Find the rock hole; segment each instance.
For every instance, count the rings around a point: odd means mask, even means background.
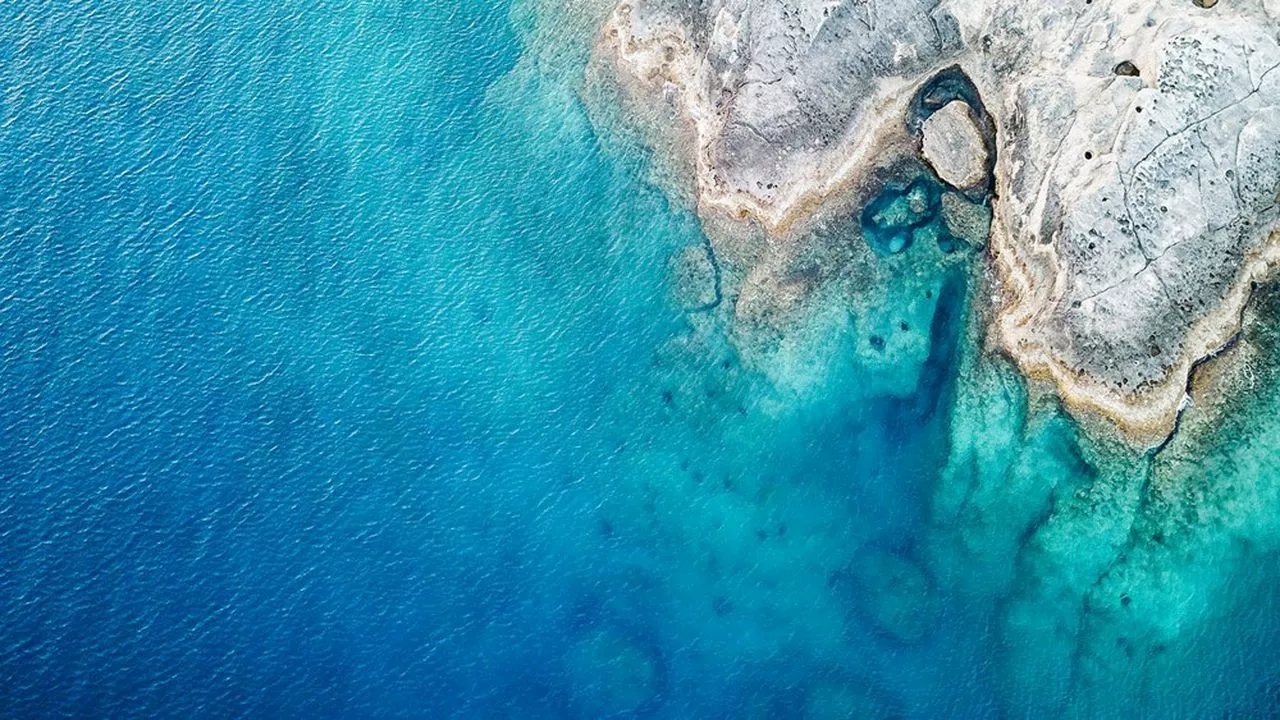
[[[1114,73],[1118,76],[1136,77],[1140,75],[1140,72],[1136,65],[1130,61],[1126,60],[1121,62],[1115,66]]]

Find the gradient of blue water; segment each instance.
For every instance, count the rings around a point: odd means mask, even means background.
[[[700,239],[696,222],[644,183],[642,163],[604,154],[580,107],[531,138],[516,134],[483,102],[487,89],[514,66],[519,52],[503,3],[280,4],[113,1],[80,6],[48,2],[0,4],[0,440],[0,716],[558,716],[574,710],[567,681],[555,668],[573,633],[603,616],[659,661],[657,715],[734,717],[742,689],[774,682],[784,711],[811,673],[801,658],[752,658],[752,637],[702,639],[675,599],[631,578],[638,565],[661,577],[646,547],[602,533],[597,508],[617,467],[618,430],[601,419],[620,386],[662,387],[653,353],[683,322],[666,297],[666,258]],[[778,430],[775,471],[862,478],[863,511],[904,542],[921,519],[925,477],[892,459],[905,454],[927,467],[933,400],[865,411],[892,420],[853,437],[849,421]],[[961,707],[987,670],[965,640],[914,653],[883,643],[847,649],[903,673],[884,680],[894,691]],[[637,401],[633,424],[654,421],[657,403]],[[685,658],[698,642],[711,643],[709,666]],[[944,393],[949,365],[941,363],[929,394]],[[536,151],[554,135],[556,153]]]
[[[517,50],[502,6],[387,8],[388,18],[360,18],[361,8],[224,3],[5,4],[0,49],[6,89],[0,138],[4,290],[0,305],[4,371],[0,378],[2,578],[4,714],[432,713],[463,706],[489,671],[537,653],[539,626],[520,622],[542,563],[529,513],[589,447],[576,437],[614,374],[634,370],[664,321],[657,274],[634,276],[635,264],[664,254],[661,233],[688,232],[677,217],[634,250],[605,253],[599,228],[610,221],[614,172],[581,137],[582,156],[553,167],[522,162],[520,140],[485,135],[478,108],[485,88],[513,64]],[[353,78],[325,76],[365,53],[398,65],[379,109],[334,107]],[[573,509],[553,501],[539,513],[548,524]],[[485,659],[485,644],[516,650]]]

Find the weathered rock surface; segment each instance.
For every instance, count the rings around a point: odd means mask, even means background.
[[[972,203],[957,193],[947,192],[942,194],[941,203],[942,217],[949,231],[975,247],[984,247],[988,238],[991,221],[991,214],[988,208]]]
[[[940,179],[954,187],[962,189],[974,188],[986,180],[988,156],[982,132],[971,116],[971,110],[967,103],[955,99],[928,117],[922,125],[922,151],[924,158]]]
[[[734,225],[763,227],[765,248],[752,250],[760,265],[749,271],[741,298],[764,298],[805,239],[805,221],[849,199],[847,190],[870,182],[878,158],[919,148],[921,124],[942,123],[941,110],[922,118],[919,89],[952,65],[971,78],[981,97],[970,98],[995,125],[993,224],[988,248],[1000,280],[993,336],[1027,374],[1052,380],[1072,410],[1109,416],[1135,441],[1159,442],[1173,429],[1193,364],[1222,348],[1236,331],[1253,282],[1265,276],[1279,256],[1277,197],[1280,181],[1280,6],[1273,0],[1250,0],[1202,7],[1189,0],[1093,0],[1087,3],[1028,3],[1017,0],[704,0],[624,0],[605,27],[601,46],[634,94],[670,105],[689,138],[699,205],[715,242],[733,244]],[[933,166],[953,185],[972,180],[969,166],[952,172],[939,149]]]

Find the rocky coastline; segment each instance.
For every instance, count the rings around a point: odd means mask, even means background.
[[[854,217],[901,157],[925,161],[951,193],[989,214],[989,238],[976,240],[992,273],[990,345],[1009,355],[1027,377],[1051,383],[1067,407],[1081,419],[1104,418],[1134,444],[1156,447],[1173,432],[1196,365],[1229,347],[1252,291],[1280,262],[1280,2],[1204,3],[1190,0],[1088,1],[1066,4],[1019,3],[1012,0],[708,0],[623,0],[602,28],[596,55],[613,65],[624,91],[639,104],[666,109],[676,132],[664,140],[690,167],[694,200],[715,250],[742,269],[737,314],[783,316],[803,300],[786,280],[819,225],[835,217]]]

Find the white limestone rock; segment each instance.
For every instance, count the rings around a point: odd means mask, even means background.
[[[922,127],[922,153],[925,159],[943,181],[956,188],[967,189],[975,188],[987,179],[988,154],[982,132],[973,118],[968,104],[960,100],[953,100],[925,120]]]
[[[1203,9],[1167,2],[1146,4],[1133,13],[1119,13],[1104,3],[1084,15],[1120,17],[1108,25],[1105,60],[1092,60],[1088,47],[1049,35],[1040,40],[1043,55],[1062,63],[1060,70],[1030,62],[1008,77],[1016,78],[1007,97],[998,173],[997,229],[992,240],[1009,299],[998,320],[999,339],[1026,371],[1053,377],[1070,405],[1113,417],[1139,442],[1160,442],[1172,429],[1193,364],[1228,343],[1254,280],[1266,273],[1275,260],[1276,196],[1280,180],[1269,168],[1280,152],[1280,124],[1266,124],[1280,100],[1276,23],[1245,7]],[[1097,68],[1132,57],[1141,77],[1101,77]],[[1055,149],[1046,146],[1053,137],[1064,138]],[[1035,76],[1057,74],[1056,81]]]

